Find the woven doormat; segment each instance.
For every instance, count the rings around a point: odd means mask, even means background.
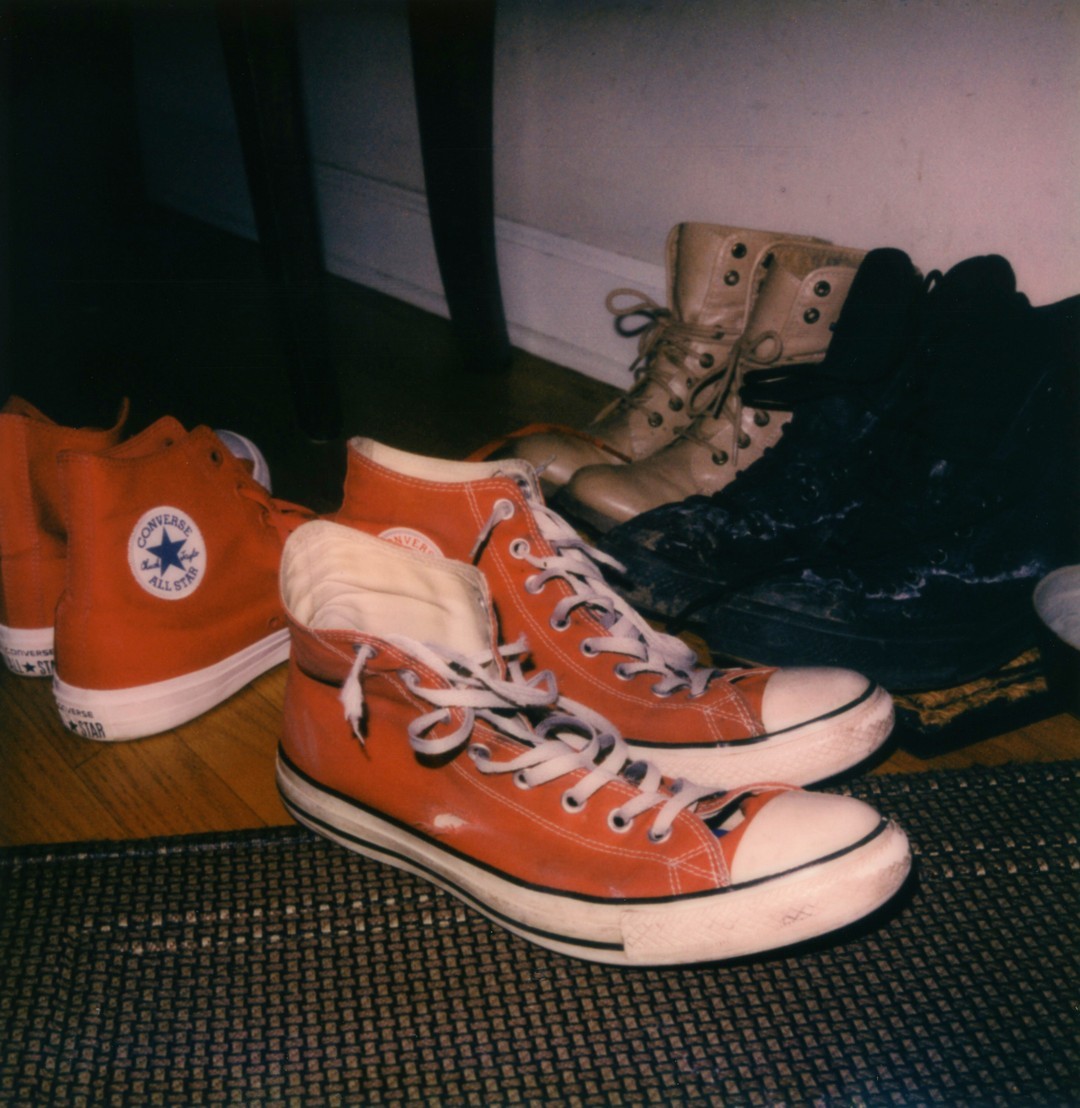
[[[902,821],[916,846],[916,877],[896,903],[868,924],[816,944],[751,961],[663,970],[619,970],[567,959],[514,938],[417,879],[347,853],[297,828],[128,843],[0,851],[0,1103],[7,1105],[618,1105],[988,1105],[1075,1104],[1080,1096],[1075,945],[1078,914],[1076,824],[1080,762],[864,778],[845,788]]]

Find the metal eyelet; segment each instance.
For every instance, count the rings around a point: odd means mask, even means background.
[[[518,559],[524,559],[530,553],[531,549],[530,542],[526,539],[520,538],[512,541],[509,545],[508,550],[511,556]]]
[[[467,749],[469,756],[475,761],[490,761],[491,757],[491,749],[480,743],[472,743]]]
[[[591,644],[591,640],[585,639],[579,645],[579,649],[581,654],[587,657],[594,657],[598,655],[598,650]]]
[[[620,679],[624,681],[629,681],[633,680],[634,674],[628,672],[625,663],[618,663],[613,668],[615,675]]]
[[[723,465],[727,463],[729,459],[727,452],[723,451],[719,451],[712,454],[712,462],[716,465]]]
[[[538,595],[543,589],[545,584],[537,584],[540,574],[532,574],[524,582],[524,589],[531,595]]]
[[[769,424],[771,418],[769,412],[762,410],[755,410],[753,418],[756,425],[760,427],[763,427]]]
[[[613,809],[609,814],[607,820],[608,827],[614,832],[620,834],[627,832],[631,827],[633,821],[625,818],[618,809]]]
[[[734,270],[729,270],[724,276],[723,280],[726,285],[730,287],[736,286],[740,280],[740,276],[738,272]]]
[[[738,258],[746,257],[747,251],[747,247],[744,243],[738,242],[733,246],[731,253],[733,257]]]
[[[699,365],[705,369],[711,369],[715,364],[715,359],[712,354],[706,353],[699,358]]]
[[[803,318],[806,323],[812,324],[818,321],[820,317],[820,313],[818,309],[814,308],[810,308],[804,312]]]
[[[659,686],[654,684],[651,689],[652,694],[658,698],[663,699],[669,698],[674,694],[670,691],[661,689]]]
[[[647,837],[650,842],[657,845],[666,842],[671,836],[672,832],[672,828],[668,827],[666,831],[658,835],[651,829],[647,832]]]
[[[549,620],[549,625],[551,629],[560,632],[566,631],[570,625],[569,619],[556,620],[554,617]]]
[[[672,397],[667,404],[672,411],[681,411],[684,405],[683,401],[677,397]]]
[[[819,297],[826,297],[831,291],[831,286],[829,282],[825,280],[820,280],[815,285],[813,290],[815,295]]]
[[[576,814],[581,812],[585,809],[585,804],[577,799],[572,792],[567,792],[562,794],[561,801],[562,807],[566,812]]]
[[[663,416],[658,412],[653,411],[649,414],[647,422],[648,422],[649,426],[655,428],[661,426],[663,422]]]
[[[737,442],[740,449],[745,449],[750,446],[752,440],[750,436],[744,432],[740,432],[737,438]]]
[[[514,785],[523,790],[530,790],[532,787],[528,780],[524,770],[520,770],[513,774]]]

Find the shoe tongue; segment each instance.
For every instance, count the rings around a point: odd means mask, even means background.
[[[723,309],[730,308],[732,294],[724,285],[720,269],[725,248],[731,236],[729,229],[708,224],[684,223],[677,227],[669,257],[669,302],[676,318],[689,323],[709,324],[715,321]]]
[[[297,621],[316,630],[359,632],[382,638],[398,636],[470,656],[491,650],[493,630],[492,609],[485,582],[479,571],[461,563],[420,554],[329,520],[317,520],[301,525],[287,540],[282,557],[281,586],[284,604]]]

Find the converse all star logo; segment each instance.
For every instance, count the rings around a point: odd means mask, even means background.
[[[378,537],[382,539],[424,554],[440,557],[444,556],[440,548],[427,536],[415,530],[408,528],[391,528],[381,533]]]
[[[179,600],[188,596],[198,588],[205,576],[206,564],[205,544],[199,527],[190,516],[175,507],[160,506],[143,513],[130,535],[128,551],[129,565],[136,580],[148,593],[166,600]]]

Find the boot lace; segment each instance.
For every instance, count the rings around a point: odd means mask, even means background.
[[[530,490],[524,490],[530,498],[529,508],[541,534],[553,553],[535,554],[528,539],[518,538],[509,543],[510,556],[524,560],[538,571],[526,579],[525,588],[532,594],[539,594],[550,581],[561,580],[570,586],[571,593],[556,602],[548,620],[554,630],[565,630],[575,609],[586,609],[600,621],[605,633],[582,640],[581,650],[588,655],[615,654],[623,658],[615,668],[617,676],[628,680],[641,673],[655,673],[661,678],[652,687],[654,694],[667,697],[684,688],[691,698],[703,695],[713,680],[730,678],[727,672],[699,664],[695,652],[679,638],[656,630],[609,586],[603,575],[602,564],[617,573],[625,573],[625,567],[613,558],[586,543],[568,523],[548,507],[534,500]],[[497,499],[473,549],[471,558],[475,565],[496,526],[515,515],[518,507],[508,498]]]
[[[527,649],[522,641],[470,656],[391,635],[385,640],[431,670],[443,684],[426,686],[416,671],[405,666],[396,671],[412,695],[433,705],[433,710],[417,716],[407,727],[408,740],[418,755],[444,756],[465,748],[481,774],[512,774],[517,785],[527,789],[571,775],[578,777],[562,796],[564,809],[578,811],[605,786],[617,781],[635,786],[636,792],[609,812],[608,824],[616,832],[626,831],[637,816],[656,810],[648,835],[654,843],[666,839],[677,816],[703,798],[715,796],[717,788],[665,780],[656,765],[635,758],[614,726],[594,712],[580,714],[569,700],[560,700],[550,670],[526,679],[521,668]],[[363,675],[368,664],[378,653],[376,646],[361,644],[340,692],[346,718],[358,736],[363,709]],[[524,749],[516,756],[497,760],[483,743],[472,739],[477,719],[521,744]],[[450,721],[455,709],[462,713],[461,723],[448,734],[428,737],[433,728]],[[534,726],[526,716],[527,710],[558,705]]]
[[[749,366],[765,368],[782,358],[784,346],[781,336],[775,330],[768,330],[751,339],[740,337],[728,359],[718,372],[702,380],[691,395],[690,408],[695,417],[692,423],[678,433],[677,437],[696,444],[710,453],[716,466],[730,462],[737,467],[739,451],[749,446],[752,438],[742,427],[745,397],[740,385],[744,377],[756,371]],[[732,440],[730,453],[718,447],[719,439],[730,426]],[[755,415],[755,420],[768,423],[768,414],[762,410],[761,416]]]
[[[616,317],[615,327],[618,333],[626,337],[639,336],[638,353],[630,368],[635,380],[629,391],[619,397],[608,410],[650,407],[653,402],[648,395],[650,384],[668,395],[668,408],[679,412],[686,404],[686,400],[674,390],[667,375],[657,371],[662,359],[682,369],[690,369],[689,360],[697,355],[699,367],[707,371],[714,366],[714,358],[710,353],[698,354],[696,346],[723,338],[723,332],[715,327],[693,324],[675,319],[671,311],[641,291],[629,288],[616,288],[609,293],[605,301],[606,308]],[[645,322],[636,327],[627,326],[627,321],[635,316],[644,317]],[[621,306],[616,302],[627,295],[636,298],[633,303]],[[697,381],[690,375],[685,383],[688,389],[693,388]]]

